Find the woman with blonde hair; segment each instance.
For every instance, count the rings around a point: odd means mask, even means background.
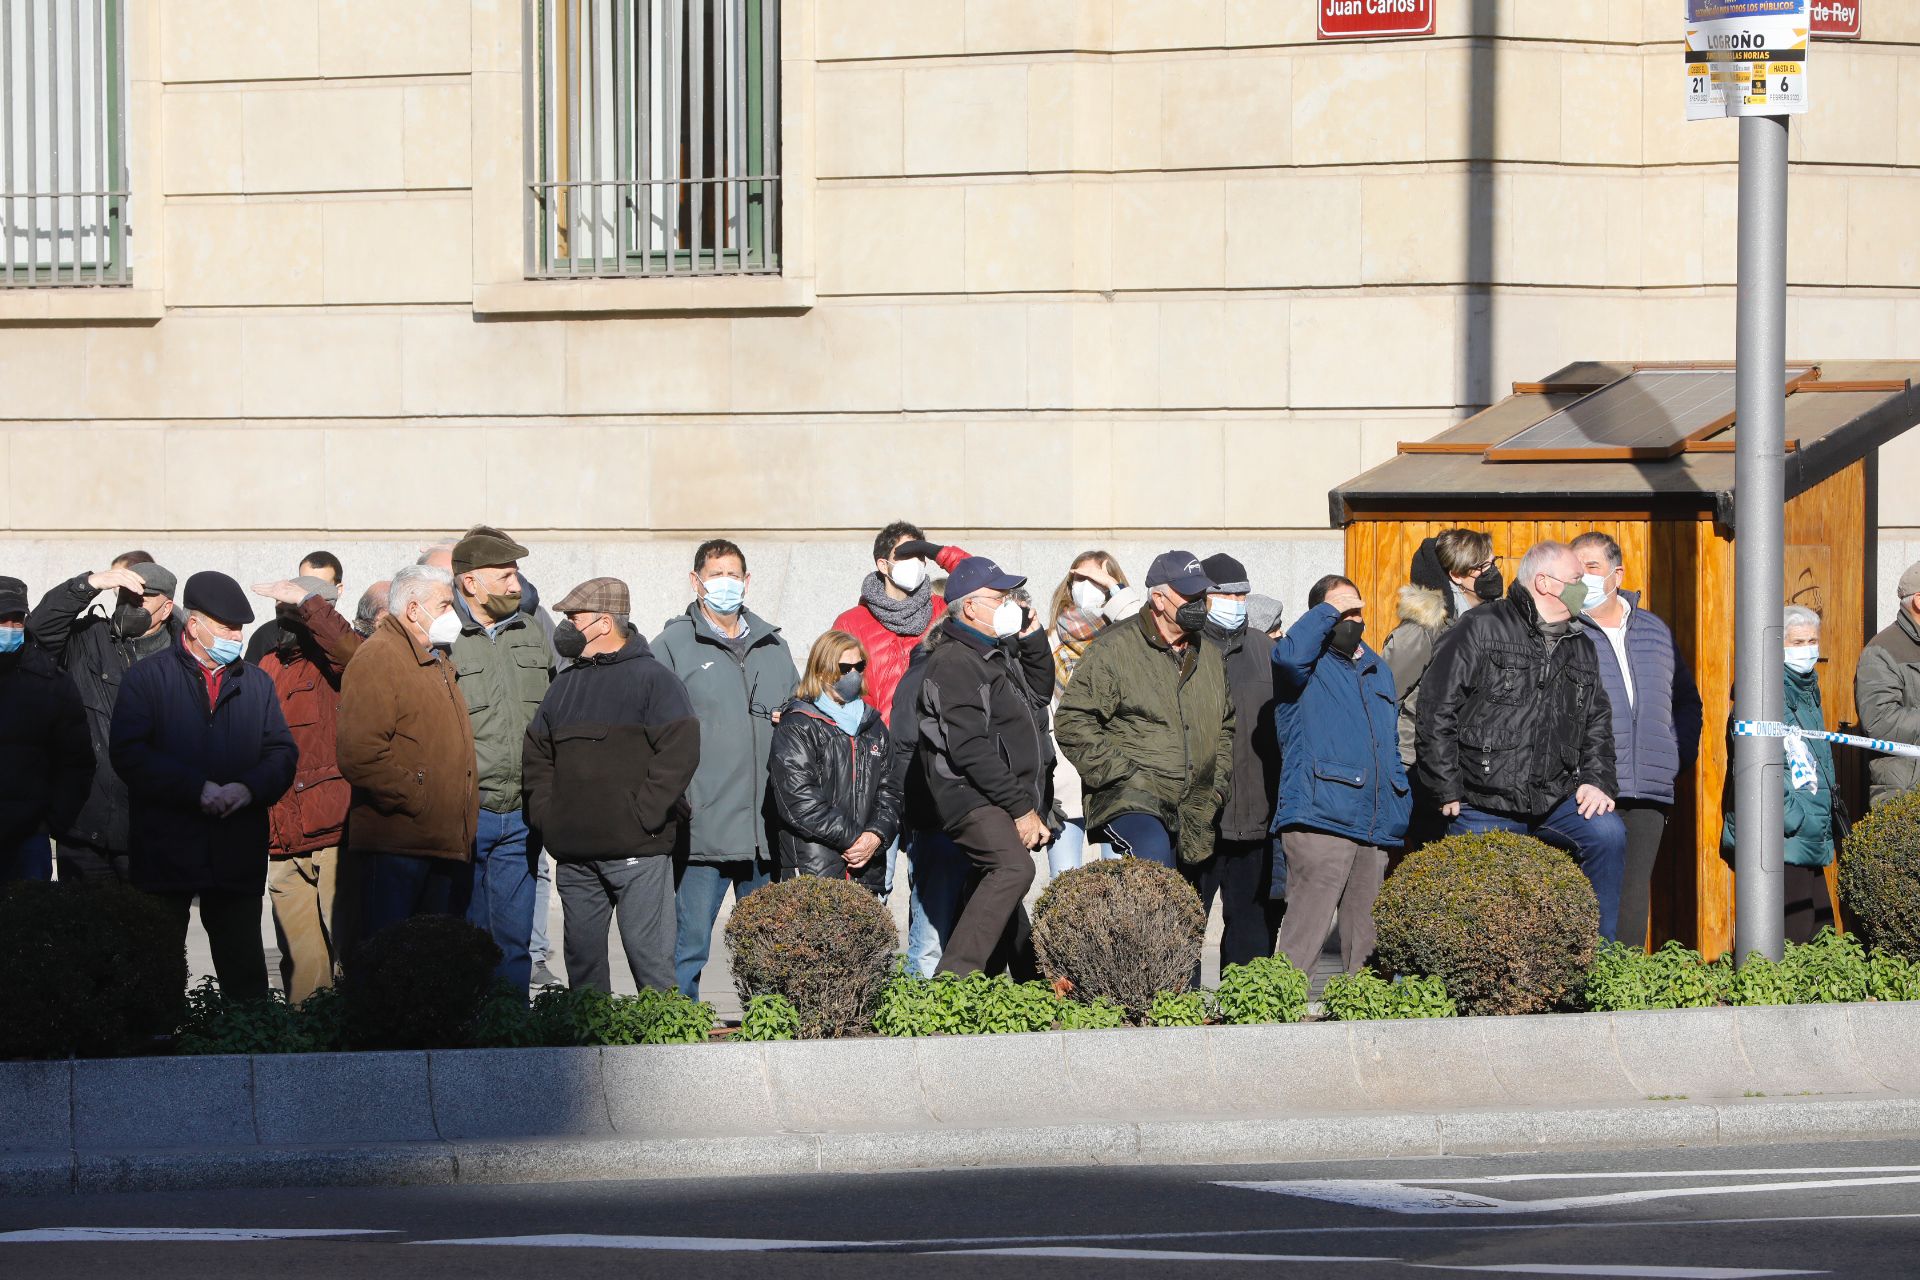
[[[1053,594],[1049,616],[1056,669],[1055,706],[1070,681],[1080,659],[1095,635],[1113,622],[1136,613],[1140,603],[1117,559],[1108,551],[1096,549],[1080,553]],[[1067,818],[1066,826],[1048,850],[1050,878],[1089,861],[1078,773],[1063,755],[1057,755],[1054,776],[1055,799]],[[1094,857],[1108,856],[1108,845],[1093,845]]]
[[[772,739],[768,780],[780,823],[775,840],[780,880],[811,874],[853,880],[878,895],[885,893],[885,851],[897,834],[902,798],[891,767],[889,730],[879,713],[864,700],[868,653],[859,641],[847,631],[829,630],[814,642],[794,697],[781,713]]]

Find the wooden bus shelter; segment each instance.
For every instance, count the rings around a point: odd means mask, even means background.
[[[1488,531],[1510,582],[1516,561],[1532,543],[1598,530],[1613,535],[1625,553],[1625,588],[1642,592],[1642,604],[1669,623],[1700,687],[1706,714],[1699,763],[1681,788],[1654,879],[1650,943],[1677,938],[1712,958],[1732,946],[1733,878],[1719,852],[1733,678],[1734,614],[1734,376],[1730,365],[1585,362],[1571,365],[1539,383],[1515,384],[1512,396],[1429,441],[1400,444],[1397,456],[1331,492],[1332,523],[1345,529],[1347,570],[1368,603],[1368,640],[1378,648],[1396,621],[1395,598],[1422,539],[1461,525]],[[1823,617],[1822,693],[1830,728],[1855,724],[1852,673],[1884,607],[1876,582],[1877,449],[1920,420],[1919,362],[1804,361],[1782,371],[1786,408],[1786,600],[1811,607]],[[1864,761],[1856,751],[1837,749],[1852,813],[1864,812]]]

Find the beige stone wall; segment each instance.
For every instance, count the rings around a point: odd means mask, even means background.
[[[786,169],[792,176],[787,280],[575,284],[520,281],[520,8],[518,0],[160,0],[133,6],[137,289],[126,296],[0,296],[0,538],[36,545],[93,531],[190,538],[432,535],[477,519],[621,542],[723,529],[774,543],[864,533],[903,513],[961,537],[1071,536],[1153,529],[1326,536],[1327,488],[1526,380],[1578,358],[1724,358],[1731,354],[1736,125],[1682,123],[1674,0],[1441,0],[1442,34],[1420,41],[1316,45],[1307,0],[785,0]],[[1920,347],[1920,4],[1869,3],[1866,42],[1815,48],[1815,111],[1793,134],[1791,351],[1810,357],[1912,356]],[[1920,441],[1890,449],[1881,496],[1886,524],[1920,525]]]

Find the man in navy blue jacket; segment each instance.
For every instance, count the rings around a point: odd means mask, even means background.
[[[1640,593],[1622,591],[1625,558],[1617,541],[1603,532],[1588,532],[1570,543],[1581,565],[1586,595],[1582,619],[1596,655],[1600,680],[1609,698],[1618,783],[1617,808],[1626,830],[1626,848],[1616,937],[1634,947],[1647,942],[1650,883],[1679,778],[1692,771],[1700,749],[1703,713],[1696,682],[1666,623],[1640,607]]]
[[[254,620],[251,605],[239,584],[225,574],[201,571],[187,580],[181,599],[189,617],[177,643],[135,664],[124,678],[112,720],[110,750],[113,768],[127,784],[130,800],[130,880],[169,909],[184,943],[192,902],[197,896],[220,988],[230,998],[261,998],[268,990],[260,922],[268,862],[269,810],[293,782],[299,757],[270,677],[242,661],[241,626]]]
[[[1274,647],[1273,658],[1281,779],[1273,830],[1279,834],[1286,863],[1286,910],[1277,945],[1296,967],[1309,972],[1325,944],[1337,906],[1344,970],[1357,973],[1372,952],[1375,936],[1371,912],[1385,873],[1389,849],[1404,840],[1411,809],[1409,782],[1398,751],[1396,690],[1386,662],[1363,641],[1364,604],[1353,582],[1331,574],[1317,582],[1308,594],[1309,609]]]

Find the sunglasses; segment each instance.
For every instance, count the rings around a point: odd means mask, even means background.
[[[864,673],[868,665],[864,660],[856,663],[841,662],[837,664],[841,675],[857,672]]]

